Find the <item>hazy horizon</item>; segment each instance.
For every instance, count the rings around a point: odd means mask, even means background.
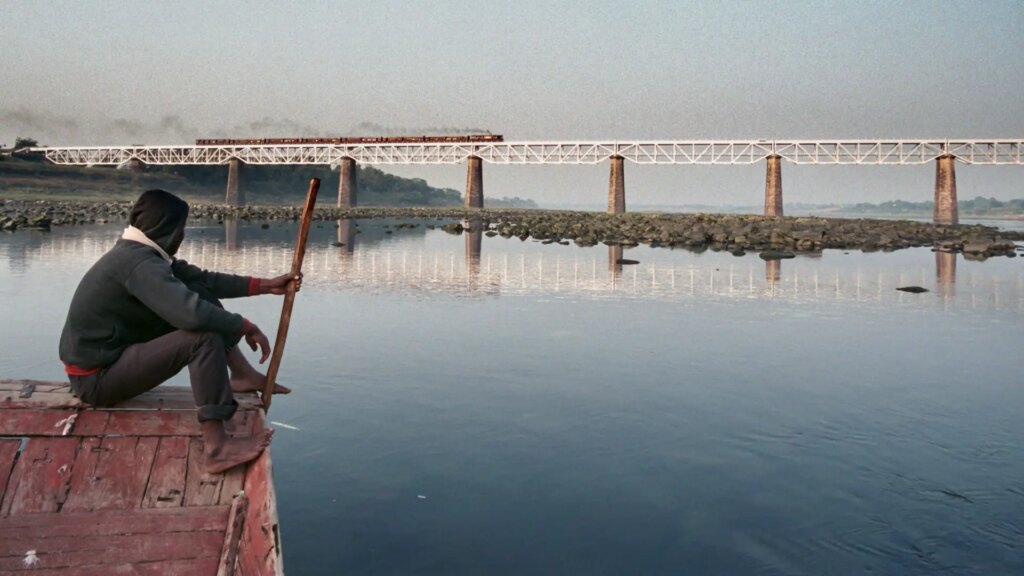
[[[16,136],[31,136],[48,145],[129,144],[181,144],[205,136],[287,136],[488,130],[510,139],[879,138],[1024,138],[1024,59],[1024,4],[1017,2],[886,3],[796,2],[779,5],[705,1],[686,4],[648,2],[626,7],[610,2],[435,3],[246,3],[245,7],[197,2],[125,5],[117,2],[11,4],[0,26],[8,48],[0,67],[0,143],[11,144]],[[677,203],[758,204],[764,188],[764,166],[638,166],[626,163],[627,205]],[[877,202],[898,198],[917,201],[931,199],[935,167],[783,166],[786,202]],[[542,203],[602,203],[607,189],[608,165],[528,167],[484,165],[485,196],[524,196]],[[957,167],[959,196],[1009,198],[1024,196],[1024,167]],[[387,166],[389,173],[426,178],[434,186],[464,189],[465,166]]]

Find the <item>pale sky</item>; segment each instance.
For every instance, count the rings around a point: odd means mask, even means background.
[[[599,2],[276,2],[5,2],[0,25],[0,143],[10,144],[18,134],[52,145],[185,143],[202,136],[281,136],[362,134],[382,130],[422,133],[440,129],[486,129],[510,139],[879,138],[1024,138],[1024,2]],[[762,203],[765,167],[695,167],[639,166],[626,163],[627,204]],[[786,202],[849,202],[931,198],[935,167],[808,167],[783,164]],[[605,203],[608,166],[501,167],[484,164],[485,196],[528,196],[544,204]],[[959,196],[1024,197],[1024,167],[958,167]],[[462,191],[465,183],[464,166],[383,168]]]

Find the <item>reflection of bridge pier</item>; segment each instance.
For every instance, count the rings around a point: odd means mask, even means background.
[[[479,276],[480,272],[481,251],[482,247],[483,227],[481,222],[473,222],[467,221],[462,224],[466,229],[463,235],[465,242],[465,250],[466,272],[470,279],[474,280]]]
[[[239,225],[237,220],[233,218],[228,218],[223,221],[225,232],[225,243],[228,251],[234,251],[241,247],[238,239]]]
[[[336,221],[337,229],[337,243],[341,244],[340,248],[342,253],[346,255],[352,255],[354,252],[355,228],[356,221],[350,219],[340,219]]]
[[[775,259],[765,260],[765,278],[769,286],[774,287],[781,279],[781,260]]]
[[[619,245],[610,245],[608,248],[608,270],[611,278],[615,278],[621,276],[623,268],[622,264],[619,262],[623,256],[623,248]]]
[[[936,275],[938,291],[941,296],[948,297],[954,296],[956,292],[955,288],[956,278],[956,253],[939,251],[935,253],[936,271]]]

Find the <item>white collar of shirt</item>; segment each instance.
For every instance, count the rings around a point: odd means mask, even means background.
[[[172,258],[155,242],[151,239],[141,230],[133,226],[129,225],[125,230],[122,236],[123,239],[140,243],[148,246],[156,250],[165,261],[172,264]]]

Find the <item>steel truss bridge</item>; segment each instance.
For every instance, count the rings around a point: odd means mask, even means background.
[[[224,165],[234,160],[253,165],[340,165],[343,159],[374,165],[395,165],[460,164],[474,157],[491,164],[597,164],[617,157],[638,164],[748,165],[776,157],[794,164],[841,165],[922,165],[950,155],[961,163],[973,165],[1024,165],[1024,139],[964,139],[959,140],[690,140],[668,141],[536,141],[477,143],[423,143],[201,146],[195,145],[149,146],[56,147],[34,148],[53,163],[68,165],[128,165],[135,163],[158,165]]]

